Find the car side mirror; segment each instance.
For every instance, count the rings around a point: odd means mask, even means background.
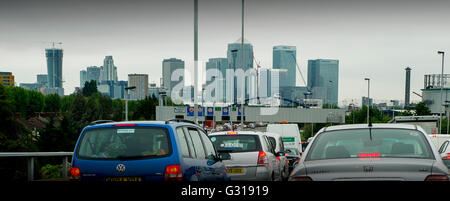
[[[226,152],[219,152],[218,154],[218,158],[221,160],[231,160],[231,156],[230,153]]]

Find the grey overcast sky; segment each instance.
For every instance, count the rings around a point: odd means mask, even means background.
[[[297,47],[297,59],[306,80],[308,59],[336,59],[340,60],[339,73],[339,102],[354,100],[360,105],[362,95],[367,95],[367,85],[363,77],[371,77],[371,96],[378,100],[404,99],[405,75],[404,67],[412,67],[412,91],[421,92],[424,74],[441,73],[441,58],[436,51],[441,50],[450,53],[450,0],[378,0],[374,1],[356,0],[246,0],[245,38],[253,44],[255,58],[266,68],[272,68],[272,47],[276,45],[292,45]],[[127,80],[127,75],[133,73],[142,73],[149,74],[149,81],[159,84],[163,59],[174,57],[182,59],[186,62],[186,69],[193,70],[193,0],[163,0],[159,1],[141,0],[79,0],[75,1],[61,0],[0,0],[0,71],[12,71],[18,84],[36,82],[36,74],[47,74],[44,49],[51,46],[50,41],[63,42],[64,55],[63,62],[63,74],[65,93],[70,95],[79,84],[79,71],[93,65],[101,66],[105,55],[112,55],[118,70],[119,80]],[[241,37],[241,0],[199,0],[199,60],[203,61],[215,57],[226,57],[227,44],[235,41]],[[304,86],[297,70],[297,85]],[[419,97],[411,94],[412,101],[419,101]]]

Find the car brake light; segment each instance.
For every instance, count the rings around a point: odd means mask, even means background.
[[[379,153],[360,153],[359,152],[358,157],[362,158],[373,157],[379,157],[382,155]]]
[[[170,165],[165,168],[164,180],[167,181],[182,181],[182,173],[180,165]]]
[[[80,169],[76,167],[72,167],[70,170],[71,178],[71,180],[79,180],[81,177],[81,173]]]
[[[310,177],[306,176],[301,176],[299,177],[293,177],[288,180],[290,181],[313,181]]]
[[[426,177],[425,181],[449,181],[449,177],[445,175],[430,175]]]
[[[231,135],[235,135],[239,133],[236,131],[228,131],[227,134]]]
[[[113,126],[134,126],[137,124],[116,124]]]
[[[280,160],[280,156],[278,156],[276,157],[279,162]]]
[[[294,161],[297,162],[301,161],[300,160],[300,158],[298,158]]]
[[[450,155],[446,156],[441,159],[446,160],[450,160]]]
[[[258,160],[257,165],[269,165],[268,160],[267,154],[263,151],[260,151],[258,155]]]

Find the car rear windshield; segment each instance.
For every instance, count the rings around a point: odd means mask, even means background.
[[[431,148],[424,136],[421,132],[415,130],[397,129],[350,129],[352,130],[329,131],[318,135],[311,148],[306,159],[307,160],[316,160],[342,158],[359,158],[370,157],[393,158],[422,158],[433,159]]]
[[[259,140],[259,136],[255,135],[217,135],[215,136],[210,136],[211,140],[216,148],[217,151],[243,152],[247,152],[260,151],[261,149],[260,141]]]
[[[86,131],[81,140],[77,156],[84,159],[107,160],[129,160],[166,157],[170,155],[172,151],[170,144],[169,134],[166,128],[152,127],[129,127],[125,128],[121,127],[119,128],[99,128]]]

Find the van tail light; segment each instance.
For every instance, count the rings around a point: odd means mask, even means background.
[[[280,160],[280,156],[278,156],[276,157],[279,162]]]
[[[258,155],[258,160],[257,165],[264,165],[268,166],[269,165],[268,158],[267,154],[263,151],[260,151]]]
[[[80,180],[81,178],[81,173],[80,169],[76,167],[72,167],[70,170],[71,178],[69,179],[76,181],[76,180]]]
[[[441,158],[444,160],[450,160],[450,154],[444,157]]]
[[[165,168],[164,179],[164,181],[181,181],[183,180],[182,173],[180,165],[170,165]]]
[[[425,181],[449,181],[449,177],[446,175],[430,175],[426,177]]]
[[[306,176],[301,176],[299,177],[292,177],[288,180],[291,181],[313,181],[310,177]]]

